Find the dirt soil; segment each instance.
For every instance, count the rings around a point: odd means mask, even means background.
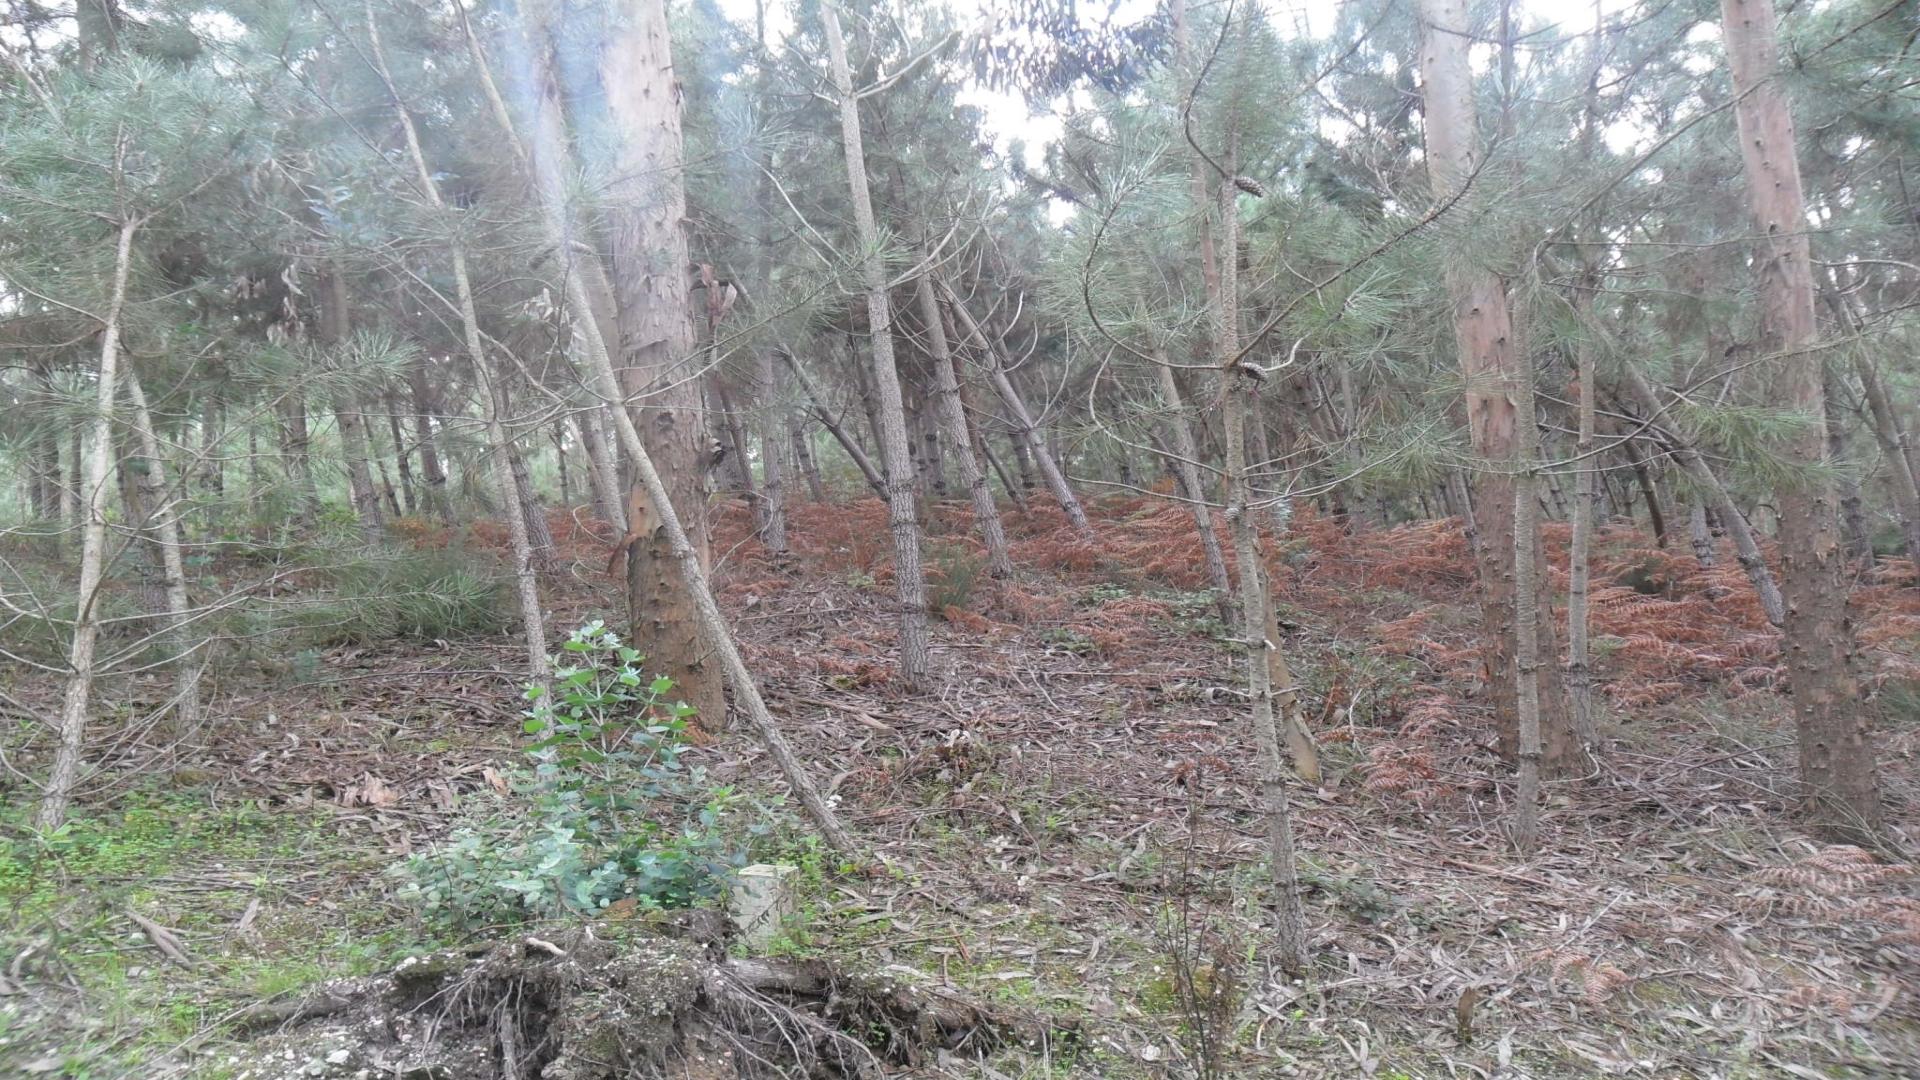
[[[1484,682],[1472,643],[1471,564],[1457,525],[1437,522],[1351,533],[1307,513],[1269,554],[1287,640],[1329,773],[1323,788],[1292,791],[1314,962],[1305,978],[1286,979],[1269,964],[1252,736],[1226,636],[1201,589],[1203,568],[1185,509],[1138,498],[1101,503],[1090,545],[1041,509],[1012,518],[1018,581],[987,579],[960,506],[935,512],[936,692],[911,696],[894,686],[885,511],[877,502],[793,508],[793,553],[776,558],[753,540],[744,506],[721,507],[716,550],[723,602],[776,714],[883,867],[832,879],[805,900],[781,952],[1042,1018],[1039,1038],[878,1059],[897,1074],[984,1076],[1586,1077],[1902,1077],[1920,1075],[1920,880],[1902,855],[1824,844],[1794,825],[1791,727],[1781,703],[1777,639],[1758,616],[1729,551],[1712,570],[1624,531],[1601,537],[1594,598],[1606,751],[1588,776],[1549,783],[1540,855],[1516,858],[1504,840],[1511,772],[1493,753]],[[475,801],[504,799],[498,777],[520,740],[512,641],[331,650],[298,685],[227,683],[215,704],[233,719],[188,766],[213,796],[325,819],[383,858],[302,880],[247,920],[262,925],[388,903],[382,863],[436,841]],[[1878,694],[1883,781],[1898,844],[1919,838],[1920,596],[1912,566],[1893,560],[1857,591],[1861,673]],[[547,584],[556,627],[620,615],[591,531],[557,518],[564,563]],[[353,1045],[289,1041],[284,1021],[269,1046],[305,1075],[489,1075],[453,1067],[410,1073]],[[772,762],[743,731],[722,731],[692,755],[718,779],[770,800],[782,794]],[[702,961],[689,961],[672,1045],[725,1050],[700,1012]],[[361,986],[390,1045],[401,1009],[390,973]],[[183,1059],[217,1061],[237,1031],[232,1017]],[[158,887],[147,914],[161,922],[195,896]],[[1564,579],[1564,534],[1550,534],[1549,553]]]

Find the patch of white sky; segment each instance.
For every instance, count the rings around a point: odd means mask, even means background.
[[[976,85],[963,88],[956,100],[981,111],[984,133],[1001,153],[1007,153],[1016,142],[1024,145],[1027,163],[1035,164],[1046,146],[1062,136],[1068,103],[1064,98],[1034,107],[1019,94]],[[1645,4],[1640,0],[1517,0],[1521,21],[1531,30],[1547,29],[1563,35],[1590,34],[1596,18],[1611,20]],[[1261,5],[1269,21],[1283,34],[1296,37],[1323,37],[1333,32],[1344,0],[1251,0]],[[743,25],[752,25],[756,3],[767,3],[768,36],[777,42],[792,31],[792,14],[784,0],[718,0],[721,9]],[[1082,0],[1082,8],[1118,26],[1132,25],[1152,15],[1159,0]],[[1627,153],[1646,141],[1646,128],[1630,116],[1615,121],[1603,134],[1611,149]],[[981,0],[944,0],[962,26],[978,25],[985,16]],[[1485,72],[1495,63],[1495,50],[1490,44],[1477,47],[1472,58],[1476,69]],[[1702,23],[1689,36],[1690,43],[1710,42],[1718,37],[1717,25]],[[1712,64],[1702,59],[1693,70],[1704,75]],[[1220,0],[1190,0],[1195,10]],[[1326,131],[1327,136],[1338,137],[1339,131]]]

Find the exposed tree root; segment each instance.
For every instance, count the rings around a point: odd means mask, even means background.
[[[847,973],[824,961],[725,959],[688,940],[651,936],[614,943],[584,930],[550,938],[524,938],[482,950],[413,957],[386,975],[330,983],[293,1002],[265,1004],[239,1019],[241,1031],[275,1030],[255,1040],[237,1075],[254,1078],[390,1076],[486,1080],[588,1080],[665,1077],[725,1080],[789,1076],[867,1078],[925,1064],[942,1051],[979,1055],[1009,1043],[1036,1043],[1056,1028],[1047,1020],[890,977]]]

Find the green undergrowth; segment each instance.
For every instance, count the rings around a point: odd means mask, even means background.
[[[0,807],[0,950],[19,965],[13,976],[35,993],[0,997],[0,1075],[134,1076],[247,1005],[302,989],[324,979],[379,970],[412,950],[433,946],[375,891],[362,887],[386,860],[358,819],[339,819],[325,811],[228,800],[212,788],[140,789],[103,808],[79,808],[66,824],[47,834],[32,828],[27,804]],[[170,958],[155,937],[165,937],[178,955]]]

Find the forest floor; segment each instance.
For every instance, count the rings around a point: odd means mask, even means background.
[[[936,691],[907,695],[893,683],[887,528],[879,503],[795,506],[792,557],[775,560],[751,539],[744,507],[721,509],[716,548],[723,602],[776,714],[887,873],[838,874],[804,840],[790,810],[773,855],[802,862],[800,913],[771,951],[899,976],[1042,1017],[1060,1037],[973,1063],[929,1057],[923,1076],[1215,1076],[1396,1077],[1907,1077],[1920,1075],[1920,877],[1897,856],[1821,844],[1793,824],[1791,727],[1778,691],[1777,648],[1727,553],[1716,570],[1624,530],[1601,538],[1594,609],[1607,750],[1590,776],[1549,784],[1540,855],[1516,858],[1504,839],[1509,773],[1492,752],[1465,540],[1454,522],[1354,532],[1305,513],[1269,555],[1287,641],[1328,771],[1321,790],[1294,789],[1294,816],[1314,960],[1307,978],[1286,980],[1269,965],[1252,736],[1226,631],[1208,601],[1190,518],[1176,505],[1126,497],[1101,503],[1091,544],[1042,509],[1012,517],[1018,582],[988,580],[959,508],[934,513]],[[475,814],[512,810],[501,776],[522,754],[516,644],[500,638],[330,647],[219,680],[216,732],[159,778],[138,776],[148,746],[100,735],[116,756],[68,831],[36,848],[24,839],[25,788],[10,789],[0,865],[0,1074],[234,1077],[245,1071],[228,1022],[250,1007],[340,976],[372,974],[438,945],[394,895],[387,869]],[[1862,673],[1877,687],[1884,783],[1896,836],[1920,842],[1920,592],[1906,563],[1893,560],[1857,591]],[[547,584],[556,629],[620,615],[600,544],[555,516],[565,560]],[[780,794],[772,762],[743,731],[723,733],[691,754],[717,780],[765,801]],[[58,685],[12,672],[0,702],[41,713]],[[1224,1023],[1180,991],[1191,982],[1226,1003]],[[1563,571],[1564,534],[1548,546]]]

